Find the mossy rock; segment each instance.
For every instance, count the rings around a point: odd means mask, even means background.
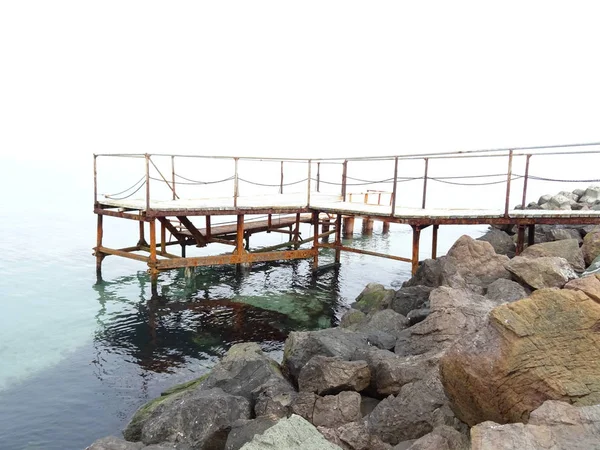
[[[383,285],[376,283],[369,283],[359,295],[351,306],[354,309],[361,311],[366,314],[386,309],[390,307],[391,302],[395,295],[395,291],[392,289],[386,289]]]

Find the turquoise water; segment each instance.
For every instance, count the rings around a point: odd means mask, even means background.
[[[409,275],[409,264],[355,254],[343,254],[341,269],[312,278],[309,261],[255,264],[250,271],[239,273],[233,267],[201,268],[187,280],[182,271],[161,273],[157,293],[153,295],[144,264],[112,257],[104,260],[102,281],[96,280],[94,256],[95,225],[87,173],[56,169],[53,173],[60,175],[61,184],[47,183],[44,197],[34,187],[17,197],[6,196],[0,218],[0,294],[4,305],[0,320],[0,440],[2,449],[82,449],[101,436],[119,434],[136,408],[168,386],[204,374],[234,342],[256,341],[275,358],[280,358],[284,339],[290,330],[332,326],[369,281],[397,288]],[[363,237],[358,233],[345,244],[405,256],[410,254],[410,228],[392,225],[390,233],[383,236],[379,222],[372,237]],[[461,233],[478,234],[486,227],[447,227],[440,228],[440,250],[442,254]],[[107,227],[107,234],[113,243],[129,243],[136,238],[114,218]],[[253,246],[270,245],[285,236],[273,234],[252,237]],[[7,169],[2,188],[10,189],[11,177],[23,174],[19,162]],[[422,232],[422,258],[429,256],[429,229]],[[65,185],[72,186],[67,208],[62,202]],[[333,254],[323,251],[321,263],[331,262]],[[303,236],[311,235],[308,225],[302,229]]]

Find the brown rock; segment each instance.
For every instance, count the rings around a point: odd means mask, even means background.
[[[585,264],[589,266],[596,257],[600,256],[600,228],[596,227],[592,231],[587,233],[584,237],[583,244],[581,248],[584,258]]]
[[[598,303],[600,303],[600,275],[595,274],[572,280],[565,285],[565,289],[568,289],[581,291]]]
[[[312,423],[316,426],[322,426],[331,428],[335,428],[348,423],[360,420],[362,416],[360,407],[361,405],[361,397],[359,393],[346,391],[334,396],[330,395],[322,397],[317,397],[314,407],[312,419]]]
[[[338,357],[328,357],[317,355],[310,359],[306,365],[301,369],[298,379],[299,390],[302,391],[314,392],[320,395],[329,394],[335,394],[345,390],[351,390],[359,392],[369,386],[371,375],[369,367],[365,361],[345,361]]]
[[[531,258],[520,256],[516,256],[505,266],[516,278],[534,289],[540,289],[556,287],[561,288],[569,281],[578,277],[577,276],[570,265],[564,258],[554,257],[547,257]]]
[[[533,258],[544,257],[560,257],[566,259],[574,270],[578,272],[583,272],[586,266],[584,261],[583,254],[576,239],[565,239],[557,241],[542,243],[528,247],[522,252],[520,256]]]
[[[499,423],[526,421],[530,413],[546,400],[564,400],[581,406],[600,403],[600,305],[582,292],[568,289],[544,289],[533,293],[529,298],[497,307],[490,313],[489,324],[479,332],[458,341],[440,360],[440,374],[447,396],[456,415],[470,426],[486,420],[492,420]]]
[[[407,450],[466,450],[470,448],[469,441],[466,435],[463,434],[451,427],[443,425],[437,427],[431,432],[415,441]]]

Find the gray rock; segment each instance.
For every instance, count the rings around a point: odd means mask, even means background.
[[[393,349],[395,347],[397,339],[396,336],[379,330],[366,330],[364,334],[367,336],[368,343],[372,346],[382,349],[389,350]]]
[[[106,437],[96,441],[90,446],[85,449],[88,450],[140,450],[144,447],[143,443],[139,442],[129,442],[117,437],[111,436]]]
[[[580,196],[578,196],[574,193],[569,191],[562,191],[557,194],[563,196],[574,202],[576,202],[579,200]]]
[[[395,446],[394,446],[392,450],[408,450],[411,446],[413,443],[417,441],[417,439],[410,439],[412,440],[407,440],[400,442]]]
[[[486,297],[496,302],[511,302],[519,300],[528,296],[529,295],[523,286],[513,281],[504,279],[499,279],[488,286]]]
[[[340,447],[331,443],[324,438],[313,425],[297,415],[293,415],[288,419],[281,419],[278,423],[267,430],[261,435],[255,436],[253,440],[242,447],[241,450],[303,450],[307,449],[332,450],[340,450]]]
[[[312,357],[317,355],[330,356],[338,356],[345,360],[350,360],[356,350],[361,348],[365,349],[370,348],[368,337],[363,333],[352,332],[342,328],[335,328],[315,331],[303,332],[291,332],[288,337],[285,343],[283,360],[282,364],[292,378],[297,379],[301,369]]]
[[[277,418],[263,416],[250,420],[241,420],[234,423],[232,428],[228,435],[224,450],[238,450],[245,444],[253,439],[256,435],[260,435],[277,423]]]
[[[403,287],[421,286],[438,287],[441,285],[441,275],[442,267],[446,257],[441,257],[436,259],[426,259],[419,264],[417,271],[412,278],[403,283]],[[395,308],[394,309],[401,314],[403,312]]]
[[[361,311],[352,308],[347,311],[343,315],[340,320],[340,327],[345,328],[353,328],[357,325],[365,321],[367,317],[366,314]]]
[[[517,279],[534,289],[539,289],[556,287],[561,288],[570,280],[578,277],[573,270],[568,262],[564,258],[554,257],[545,257],[533,258],[518,256],[510,261],[506,267]]]
[[[581,275],[582,278],[587,276],[589,275],[596,274],[600,273],[600,256],[596,258],[595,258],[589,266]]]
[[[547,203],[551,200],[552,196],[547,194],[542,196],[541,196],[538,201],[538,204],[541,206]]]
[[[405,316],[411,311],[415,309],[425,308],[429,307],[429,296],[434,287],[422,285],[403,287],[396,292],[391,304],[391,309]]]
[[[553,226],[551,227],[547,227],[543,230],[545,234],[546,241],[550,242],[554,241],[570,239],[576,239],[579,245],[583,242],[580,232],[576,229],[557,226]]]
[[[539,204],[536,202],[529,202],[531,203],[527,204],[526,209],[531,210],[536,210],[541,209]]]
[[[176,442],[186,444],[193,448],[221,448],[225,445],[228,431],[235,422],[240,419],[249,419],[252,413],[249,401],[244,397],[231,395],[217,388],[207,390],[197,389],[186,392],[180,397],[161,403],[151,414],[142,426],[141,439],[146,445],[167,442]]]
[[[461,336],[474,332],[482,326],[488,314],[498,303],[466,289],[457,289],[446,287],[441,287],[431,292],[430,296],[431,312],[425,320],[403,331],[397,341],[395,353],[402,356],[417,355],[429,352],[440,352],[447,348]]]
[[[547,257],[560,257],[566,259],[567,261],[576,272],[583,272],[585,269],[585,264],[582,251],[581,250],[577,239],[566,239],[562,240],[537,244],[527,247],[519,256],[532,258]]]
[[[470,443],[468,437],[455,429],[446,425],[442,425],[435,428],[429,433],[415,441],[407,450],[429,450],[433,449],[440,450],[466,450],[470,449]]]
[[[437,370],[437,363],[440,356],[430,354],[417,356],[401,357],[391,352],[383,350],[376,350],[362,351],[358,350],[354,358],[364,359],[367,363],[371,371],[371,383],[368,391],[375,397],[383,398],[389,395],[398,395],[404,385],[420,380],[426,377],[429,372]]]
[[[322,426],[331,428],[335,428],[347,423],[360,420],[362,416],[361,411],[361,395],[355,392],[345,391],[335,395],[327,395],[323,397],[317,397],[313,411],[312,422],[315,426]]]
[[[222,360],[213,368],[208,376],[201,384],[203,389],[217,387],[230,394],[243,396],[252,400],[252,392],[271,379],[284,379],[278,364],[273,360],[264,355],[257,343],[241,343],[233,345]]]
[[[343,425],[335,429],[320,427],[318,429],[328,440],[346,450],[391,450],[391,445],[382,442],[377,436],[369,435],[365,423],[361,422],[354,422]]]
[[[317,355],[310,359],[301,370],[298,379],[299,390],[316,393],[319,395],[332,394],[336,394],[342,391],[350,390],[360,392],[370,385],[371,373],[369,367],[365,361],[345,361],[338,357],[328,357]]]
[[[585,194],[585,190],[581,189],[576,189],[571,192],[576,196],[576,201],[580,201],[580,198]]]
[[[380,401],[379,399],[374,398],[366,396],[362,394],[361,395],[361,415],[364,417],[371,413]]]
[[[505,255],[511,258],[515,255],[516,246],[511,236],[507,233],[498,229],[494,228],[490,228],[485,234],[477,239],[477,240],[489,242],[492,246],[497,254],[501,255]]]
[[[546,401],[539,408],[532,412],[528,424],[516,423],[502,425],[489,421],[481,423],[471,429],[472,450],[513,450],[562,449],[577,450],[600,449],[600,405],[584,407],[577,407],[558,401]]]
[[[367,418],[367,426],[369,433],[378,436],[382,441],[395,445],[402,441],[418,438],[430,432],[438,425],[442,425],[439,411],[447,402],[443,389],[436,372],[432,370],[425,379],[404,385],[397,397],[390,396],[383,400]]]
[[[376,283],[369,283],[359,295],[351,306],[354,309],[360,310],[365,313],[373,312],[389,308],[391,301],[395,294],[394,289],[386,289],[383,285]]]
[[[442,285],[457,288],[466,288],[480,294],[484,293],[488,285],[499,278],[510,279],[510,273],[505,269],[505,265],[509,260],[508,256],[496,254],[491,244],[484,241],[477,241],[466,235],[459,238],[449,250],[442,268]]]
[[[584,237],[583,244],[581,248],[583,254],[584,260],[586,265],[590,265],[594,259],[600,256],[600,227],[595,227],[587,233]]]
[[[410,327],[426,319],[429,315],[431,311],[430,308],[422,308],[418,309],[412,310],[408,313],[407,318]]]
[[[254,411],[256,416],[268,415],[276,418],[287,417],[291,412],[291,406],[297,394],[292,385],[286,380],[274,378],[257,388],[253,393]]]
[[[571,210],[571,203],[569,198],[563,195],[558,194],[552,197],[549,202],[541,207],[548,206],[548,209],[557,210]]]
[[[586,189],[584,194],[579,200],[580,203],[586,203],[590,205],[594,204],[597,200],[600,200],[600,186],[591,186]]]
[[[378,311],[371,315],[366,323],[357,326],[357,331],[368,332],[372,330],[376,330],[384,332],[396,337],[408,326],[408,319],[404,316],[391,309],[386,309],[384,310]]]

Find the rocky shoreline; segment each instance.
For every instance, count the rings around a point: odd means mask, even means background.
[[[594,274],[600,263],[600,228],[585,226],[537,226],[534,244],[515,257],[515,240],[510,230],[493,229],[477,240],[463,235],[443,258],[423,261],[414,277],[396,291],[377,284],[369,284],[342,318],[339,327],[316,331],[292,332],[287,339],[281,365],[264,355],[256,343],[235,344],[208,375],[171,389],[139,409],[124,432],[125,439],[110,437],[94,442],[89,450],[294,449],[398,450],[441,449],[600,449],[600,275]],[[583,190],[577,201],[589,194]]]

